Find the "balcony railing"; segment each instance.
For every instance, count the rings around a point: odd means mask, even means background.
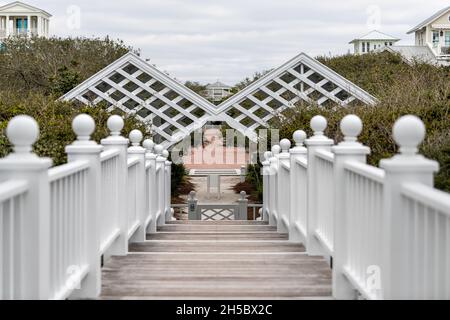
[[[450,55],[450,46],[442,46],[441,49],[440,54],[443,55]]]

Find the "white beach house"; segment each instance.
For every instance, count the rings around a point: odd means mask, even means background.
[[[215,102],[220,101],[225,98],[231,95],[231,87],[221,82],[217,81],[217,82],[210,84],[207,85],[206,90],[207,97],[211,100]]]
[[[428,46],[432,51],[436,57],[440,58],[440,57],[448,59],[450,58],[450,6],[437,12],[407,32],[407,34],[415,33],[415,46]]]
[[[384,47],[392,46],[401,39],[397,38],[383,33],[376,30],[374,30],[358,38],[352,40],[350,43],[354,45],[354,54],[364,54],[370,52],[379,48]]]
[[[51,14],[43,10],[27,4],[17,1],[0,7],[0,40],[12,36],[20,36],[18,35],[30,36],[49,37],[49,25]]]

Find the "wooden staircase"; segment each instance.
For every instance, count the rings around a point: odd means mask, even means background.
[[[331,270],[322,257],[312,257],[305,254],[303,245],[290,243],[287,234],[278,234],[275,228],[263,222],[249,221],[173,221],[158,228],[158,232],[147,236],[147,242],[130,244],[130,254],[122,257],[114,256],[103,267],[101,299],[289,299],[322,299],[331,297]]]

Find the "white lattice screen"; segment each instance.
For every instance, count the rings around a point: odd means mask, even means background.
[[[307,55],[301,54],[279,68],[274,70],[218,106],[211,103],[130,52],[65,95],[62,100],[77,100],[87,105],[105,104],[108,109],[118,108],[126,113],[135,113],[139,119],[152,124],[155,140],[168,147],[181,140],[211,120],[224,121],[251,139],[255,139],[257,127],[268,127],[268,121],[277,114],[301,101],[327,107],[339,105],[344,107],[352,103],[375,105],[376,99],[363,90]]]

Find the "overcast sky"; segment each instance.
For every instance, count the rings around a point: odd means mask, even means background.
[[[128,44],[142,50],[142,56],[180,80],[194,80],[206,83],[219,79],[230,85],[255,72],[276,67],[301,52],[305,52],[313,56],[346,53],[353,48],[347,43],[354,38],[362,35],[374,28],[402,39],[401,44],[413,44],[413,35],[406,35],[406,31],[449,4],[447,0],[286,0],[113,0],[25,0],[25,2],[51,12],[51,34],[62,36],[107,36],[123,39]],[[0,1],[1,5],[11,1]]]

